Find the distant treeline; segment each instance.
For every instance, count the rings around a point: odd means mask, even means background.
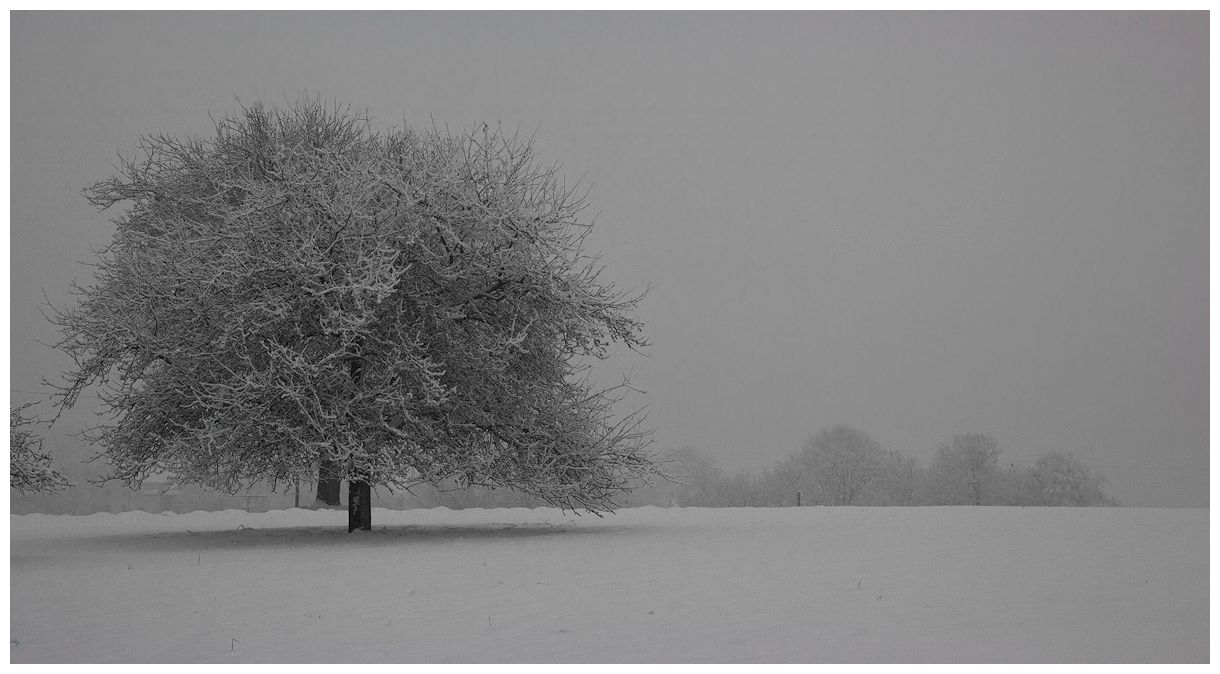
[[[1104,479],[1069,454],[1047,453],[1027,468],[1010,464],[1001,469],[999,445],[992,435],[959,434],[941,446],[930,465],[881,446],[865,433],[847,426],[837,426],[811,437],[801,449],[760,473],[745,472],[725,473],[713,460],[688,447],[665,457],[664,471],[672,478],[638,486],[620,501],[626,506],[697,507],[783,507],[799,505],[911,506],[924,505],[1113,506],[1118,503],[1103,492]],[[112,482],[100,487],[86,482],[94,475],[72,475],[77,485],[57,495],[23,495],[11,491],[11,513],[82,514],[139,510],[150,512],[239,509],[255,512],[295,507],[313,507],[316,488],[312,483],[264,485],[233,495],[148,480],[138,492]],[[443,507],[460,508],[541,507],[547,503],[509,489],[445,484],[441,488],[425,485],[406,491],[375,490],[374,507],[397,509]]]
[[[676,452],[669,460],[668,472],[676,480],[643,486],[632,493],[632,505],[727,507],[779,507],[801,505],[911,506],[923,505],[1090,506],[1118,506],[1117,501],[1104,493],[1102,477],[1069,454],[1051,452],[1040,456],[1032,467],[1012,465],[1002,468],[999,460],[1000,450],[995,437],[984,434],[961,434],[942,445],[928,467],[896,450],[887,450],[865,433],[847,426],[837,426],[814,435],[796,452],[761,473],[741,472],[726,474],[712,460],[689,448]]]

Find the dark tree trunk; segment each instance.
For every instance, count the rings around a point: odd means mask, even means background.
[[[371,485],[365,480],[349,480],[348,514],[349,518],[348,529],[349,533],[357,529],[366,531],[371,530]],[[357,356],[350,359],[348,363],[350,377],[354,385],[358,388],[362,380],[363,359]]]
[[[371,530],[371,488],[368,482],[362,481],[353,481],[349,483],[348,515],[349,519],[348,526],[349,533],[356,529]]]
[[[319,466],[319,472],[317,492],[317,500],[328,506],[337,507],[342,507],[340,495],[341,480],[337,477],[339,473],[338,467],[334,462],[322,461]]]

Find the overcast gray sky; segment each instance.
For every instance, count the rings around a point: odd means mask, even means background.
[[[538,150],[587,182],[608,275],[622,286],[654,286],[641,311],[653,344],[648,358],[615,358],[608,371],[626,370],[647,393],[659,448],[694,445],[729,469],[761,470],[825,426],[848,423],[925,462],[955,432],[995,433],[1005,463],[1031,464],[1042,451],[1070,451],[1109,477],[1110,491],[1127,505],[1208,505],[1209,221],[1208,16],[1198,13],[986,14],[373,14],[367,13],[11,14],[11,386],[20,400],[67,364],[35,342],[55,338],[37,310],[43,290],[60,302],[72,277],[87,281],[89,249],[105,244],[114,228],[81,198],[80,189],[107,175],[118,151],[130,151],[141,134],[204,135],[240,101],[283,104],[306,92],[367,109],[379,122],[468,126],[485,121],[537,132]]]

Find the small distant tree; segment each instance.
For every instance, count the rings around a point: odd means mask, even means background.
[[[920,467],[914,458],[905,456],[896,450],[891,450],[884,453],[878,465],[876,476],[862,498],[862,502],[867,505],[900,506],[916,505]]]
[[[349,527],[371,527],[371,487],[405,488],[421,483],[510,487],[562,507],[597,512],[614,508],[633,478],[654,472],[639,414],[614,414],[625,387],[596,388],[587,376],[589,359],[605,358],[613,342],[637,349],[645,344],[634,310],[640,298],[599,279],[598,260],[583,249],[591,226],[580,217],[586,203],[561,178],[556,167],[539,164],[529,143],[485,127],[468,134],[400,129],[375,133],[364,116],[307,102],[282,111],[254,107],[219,122],[211,139],[144,138],[139,158],[122,161],[116,175],[86,190],[91,203],[102,209],[124,203],[113,241],[99,254],[95,285],[76,289],[80,305],[55,312],[63,349],[74,361],[56,401],[70,408],[85,388],[97,384],[115,421],[91,432],[113,467],[112,477],[134,487],[155,471],[230,493],[261,480],[285,481],[316,474],[321,500],[335,502],[339,479],[349,481]]]
[[[767,505],[762,481],[758,475],[745,470],[740,470],[724,477],[718,483],[715,505],[723,507],[761,507]]]
[[[10,410],[10,487],[24,493],[55,493],[73,485],[63,475],[51,467],[52,459],[49,454],[43,451],[43,439],[33,434],[29,429],[35,422],[34,418],[23,413],[34,404],[29,403]]]
[[[803,477],[795,460],[796,455],[792,455],[777,463],[775,466],[765,469],[759,477],[760,486],[765,505],[772,507],[797,506],[797,493],[801,492],[801,505],[812,505],[814,501],[814,496],[811,492],[809,484]]]
[[[817,497],[817,502],[828,505],[851,505],[862,495],[867,487],[877,478],[885,453],[877,442],[863,432],[844,425],[822,431],[807,441],[800,453],[792,461],[807,482],[812,484]]]
[[[1038,504],[1031,494],[1030,479],[1031,469],[1011,464],[998,473],[993,499],[996,504],[1008,506],[1028,506]]]
[[[999,473],[997,464],[1000,451],[996,439],[990,435],[977,433],[955,435],[951,442],[940,447],[931,467],[931,478],[934,502],[941,504],[985,505],[993,494]]]
[[[1115,501],[1104,494],[1103,487],[1105,482],[1103,478],[1069,454],[1055,453],[1043,454],[1029,472],[1027,482],[1035,504],[1045,506],[1083,506],[1116,505]]]
[[[725,474],[714,459],[702,455],[695,448],[685,447],[674,453],[671,467],[666,469],[673,475],[677,487],[672,494],[673,505],[684,506],[713,507],[719,504],[721,482],[725,480]]]

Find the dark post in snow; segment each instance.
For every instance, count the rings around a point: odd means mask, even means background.
[[[348,514],[349,518],[348,527],[349,534],[356,529],[371,530],[371,485],[365,481],[354,481],[349,484]]]

